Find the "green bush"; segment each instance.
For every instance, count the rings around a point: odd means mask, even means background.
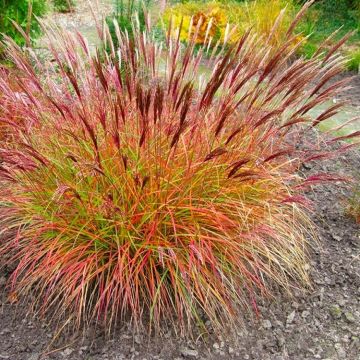
[[[355,35],[351,37],[348,42],[349,47],[343,53],[351,58],[348,64],[348,70],[357,70],[360,62],[360,52],[352,49],[359,49],[360,39],[360,32],[356,30],[360,30],[360,0],[322,0],[314,3],[307,13],[304,19],[300,24],[299,29],[302,33],[309,36],[308,41],[304,44],[300,50],[300,54],[310,58],[318,48],[321,43],[331,35],[334,31],[338,31],[333,41],[337,41],[347,33],[355,30]],[[305,1],[298,1],[300,3]]]
[[[347,68],[352,71],[356,71],[360,72],[360,50],[358,50],[350,54],[350,59],[347,65]]]
[[[133,25],[135,17],[138,17],[140,28],[142,32],[145,28],[145,10],[150,4],[151,0],[116,0],[115,5],[115,10],[113,15],[107,17],[106,21],[109,27],[109,30],[115,46],[117,46],[118,42],[115,32],[114,20],[116,20],[119,26],[119,29],[123,32],[127,32],[131,38],[133,34]]]
[[[25,40],[12,23],[13,20],[20,25],[23,30],[29,34],[31,38],[37,37],[40,33],[40,27],[34,16],[43,16],[46,10],[46,0],[0,0],[0,40],[2,37],[1,33],[7,35],[15,40],[18,45],[25,45]],[[32,3],[32,12],[28,13],[31,8],[31,1]]]
[[[54,8],[56,11],[61,12],[69,12],[73,11],[74,8],[76,4],[75,5],[75,0],[53,0]]]

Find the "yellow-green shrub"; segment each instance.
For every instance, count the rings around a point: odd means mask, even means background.
[[[233,1],[213,1],[207,2],[191,1],[175,5],[167,10],[164,15],[164,21],[167,26],[172,20],[174,28],[182,26],[180,33],[180,40],[185,41],[189,38],[189,33],[188,29],[192,22],[192,32],[195,32],[200,20],[201,24],[199,30],[198,43],[204,43],[207,36],[216,42],[217,40],[224,41],[235,42],[244,34],[246,30],[252,27],[258,35],[265,39],[269,37],[276,21],[283,9],[286,9],[282,18],[272,35],[270,41],[274,45],[279,45],[284,40],[285,34],[292,20],[292,17],[295,7],[292,2],[281,0],[259,0],[255,1],[238,3]]]
[[[282,10],[284,9],[284,15],[276,30],[273,34],[271,41],[273,44],[278,45],[284,41],[285,34],[293,18],[295,11],[295,7],[292,1],[278,0],[256,0],[258,1],[244,2],[242,5],[240,11],[228,12],[231,14],[230,21],[236,23],[239,28],[239,33],[244,33],[248,28],[252,27],[256,33],[266,38],[270,36],[273,27]]]
[[[187,41],[189,34],[189,30],[192,20],[193,24],[192,29],[194,33],[201,18],[202,24],[199,29],[199,34],[197,38],[197,43],[204,43],[207,29],[211,20],[212,24],[209,34],[213,39],[223,39],[225,33],[226,25],[229,20],[225,5],[217,1],[213,1],[208,3],[204,3],[195,1],[190,1],[190,2],[178,4],[172,7],[168,8],[164,15],[165,24],[168,25],[172,21],[175,29],[181,25],[180,38],[183,41]]]

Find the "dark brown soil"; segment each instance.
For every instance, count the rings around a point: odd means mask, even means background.
[[[340,93],[339,99],[347,101],[349,104],[359,109],[360,109],[360,75],[354,72],[352,73],[347,73],[340,75],[336,77],[332,80],[333,82],[341,79],[345,77],[347,77],[351,78],[351,80],[349,84],[350,88],[342,93],[341,95]]]
[[[337,183],[330,186],[319,186],[308,194],[314,201],[314,216],[320,232],[321,246],[312,253],[310,265],[314,289],[306,293],[295,292],[292,300],[280,293],[271,301],[267,301],[261,304],[261,318],[252,320],[247,317],[243,328],[235,329],[236,337],[232,340],[212,336],[205,343],[201,341],[185,341],[170,333],[161,337],[154,337],[149,339],[145,333],[133,337],[131,329],[125,327],[116,332],[113,338],[109,339],[100,331],[82,336],[77,334],[63,334],[51,345],[51,341],[55,335],[54,328],[48,327],[41,321],[25,316],[26,308],[9,303],[5,285],[10,272],[8,268],[0,273],[0,359],[19,360],[62,359],[74,360],[167,359],[234,359],[277,360],[288,359],[311,360],[315,359],[332,360],[340,359],[360,360],[360,226],[347,216],[344,209],[349,190],[343,185]],[[318,165],[310,166],[303,170],[309,172],[321,171],[338,172],[348,175],[360,170],[360,152],[353,151],[334,160]],[[360,106],[360,76],[353,79],[355,88],[344,93],[342,97],[348,100],[355,106]]]

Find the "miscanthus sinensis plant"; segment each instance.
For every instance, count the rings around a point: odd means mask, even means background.
[[[114,47],[106,25],[100,31],[105,45],[94,54],[81,34],[70,34],[50,27],[44,30],[48,37],[53,60],[43,63],[33,51],[23,51],[9,39],[5,41],[9,58],[15,65],[11,85],[4,70],[0,74],[0,119],[7,132],[0,146],[1,256],[17,266],[10,279],[10,292],[19,299],[35,298],[31,309],[39,314],[78,326],[85,326],[93,321],[105,323],[109,328],[119,320],[129,319],[136,329],[146,325],[155,330],[168,321],[184,334],[192,333],[194,322],[200,326],[209,319],[214,329],[221,330],[238,322],[245,307],[257,310],[256,299],[260,296],[268,296],[275,285],[288,292],[309,282],[306,269],[308,240],[313,237],[311,222],[306,209],[308,203],[302,192],[305,187],[337,178],[328,174],[315,174],[307,178],[297,171],[301,164],[328,156],[322,149],[322,143],[307,142],[307,133],[316,125],[341,109],[339,104],[332,105],[314,120],[307,115],[310,110],[332,98],[342,88],[343,80],[325,88],[325,84],[342,69],[344,60],[336,54],[337,45],[324,55],[321,50],[310,60],[298,59],[290,63],[297,48],[292,31],[299,19],[299,15],[289,29],[285,43],[274,49],[269,38],[262,47],[256,46],[259,38],[249,30],[235,45],[196,47],[196,31],[185,46],[169,29],[165,44],[153,42],[148,29],[142,32],[135,30],[132,39],[117,30],[119,48]],[[205,64],[211,71],[202,75],[201,67]]]

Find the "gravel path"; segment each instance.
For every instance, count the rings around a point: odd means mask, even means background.
[[[56,23],[62,27],[70,31],[80,30],[86,30],[91,31],[93,30],[96,34],[96,23],[94,17],[95,14],[97,20],[101,20],[112,13],[114,9],[114,0],[91,1],[87,0],[76,0],[76,5],[72,13],[62,13],[50,14],[50,17],[55,20]],[[89,4],[89,2],[92,5],[93,13]]]

